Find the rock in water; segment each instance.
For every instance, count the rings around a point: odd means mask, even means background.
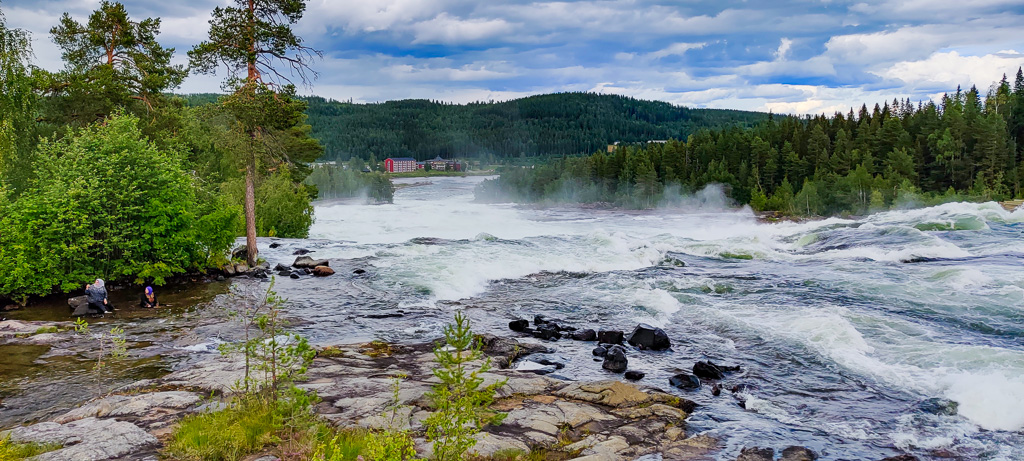
[[[72,311],[71,315],[75,317],[79,317],[84,316],[88,314],[88,302],[86,294],[81,296],[73,297],[68,299],[68,304]]]
[[[919,409],[923,412],[938,415],[954,416],[958,414],[958,403],[955,401],[939,398],[930,398],[925,400],[918,405]]]
[[[664,350],[670,348],[671,344],[668,335],[660,328],[658,328],[642,323],[635,327],[633,331],[629,336],[627,340],[629,344],[643,349],[658,350]]]
[[[508,325],[511,331],[522,332],[526,330],[529,325],[529,321],[524,319],[519,319],[511,321]]]
[[[290,271],[290,267],[280,263],[279,263],[274,267],[274,271],[280,272],[283,271]]]
[[[332,275],[336,272],[329,267],[324,265],[320,265],[313,268],[313,274],[315,276],[323,277],[327,276]]]
[[[606,356],[608,351],[605,347],[598,346],[593,349],[592,353],[593,355],[598,357],[602,357]]]
[[[269,245],[269,248],[274,249],[275,249],[281,246],[282,245],[278,242],[274,242]]]
[[[623,332],[619,330],[600,330],[597,334],[597,338],[600,343],[615,344],[621,344],[624,336]]]
[[[700,387],[701,383],[698,377],[685,373],[680,373],[672,377],[671,377],[669,381],[672,386],[682,389],[695,389]]]
[[[540,339],[548,340],[552,341],[560,339],[562,337],[556,325],[552,324],[543,324],[533,332],[533,336]]]
[[[636,381],[644,378],[645,373],[638,371],[633,370],[625,371],[624,377],[629,380]]]
[[[294,262],[292,266],[298,268],[305,268],[310,269],[314,268],[318,266],[329,266],[329,260],[324,259],[320,260],[315,260],[308,256],[299,256]]]
[[[310,250],[302,248],[295,250],[292,255],[306,255],[312,252],[311,251],[311,250]]]
[[[597,333],[592,329],[582,329],[584,330],[579,330],[572,333],[572,339],[580,341],[595,341],[597,338]]]
[[[749,447],[743,449],[735,461],[774,461],[774,450],[770,448],[765,448]]]
[[[629,364],[628,363],[624,347],[618,345],[614,345],[608,350],[601,368],[617,373],[625,372]]]
[[[692,369],[694,375],[700,378],[706,379],[719,380],[725,377],[720,369],[710,362],[700,361],[695,363]]]
[[[782,450],[782,455],[779,461],[815,461],[819,456],[813,451],[804,447],[796,446],[791,446]]]

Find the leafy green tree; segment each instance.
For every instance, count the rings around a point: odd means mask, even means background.
[[[163,94],[179,86],[188,73],[184,66],[170,64],[175,49],[162,47],[156,40],[160,30],[160,18],[150,18],[137,22],[130,19],[122,3],[104,0],[83,25],[66,13],[61,17],[60,24],[50,29],[54,41],[61,49],[66,68],[58,74],[44,74],[44,86],[47,96],[46,120],[58,128],[66,124],[82,126],[107,117],[118,108],[127,109],[140,116],[149,115],[165,98]]]
[[[160,285],[170,275],[206,268],[227,249],[234,239],[231,230],[237,211],[216,198],[210,199],[184,167],[184,153],[170,149],[161,149],[144,137],[136,117],[116,115],[108,119],[106,124],[85,128],[61,140],[45,140],[40,145],[35,178],[17,201],[4,206],[7,210],[0,218],[0,265],[9,269],[0,273],[0,294],[23,300],[28,295],[45,295],[55,287],[66,291],[75,290],[98,277],[109,279],[134,279],[138,284],[148,280]]]
[[[302,0],[232,0],[232,6],[214,8],[208,40],[197,45],[188,53],[192,67],[201,72],[212,73],[222,63],[230,73],[226,84],[234,89],[232,94],[222,99],[221,104],[235,119],[235,129],[244,141],[240,151],[245,170],[244,202],[248,263],[255,266],[257,255],[256,178],[259,162],[289,164],[297,160],[290,156],[281,134],[303,123],[306,104],[294,97],[295,90],[287,74],[296,75],[306,84],[315,74],[310,70],[309,61],[321,53],[306,46],[290,27],[303,16],[307,4]],[[284,74],[280,64],[292,71]]]
[[[30,178],[35,126],[34,116],[36,100],[29,68],[29,59],[31,55],[30,41],[28,33],[20,29],[12,29],[7,27],[1,10],[0,13],[0,195],[6,189],[14,194],[23,189]]]

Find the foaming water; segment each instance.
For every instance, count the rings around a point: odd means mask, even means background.
[[[744,395],[712,397],[706,388],[681,394],[703,405],[690,419],[689,429],[721,437],[726,448],[720,459],[734,459],[741,447],[803,445],[821,451],[826,459],[877,459],[905,451],[927,458],[941,456],[956,459],[1014,459],[1024,455],[1024,326],[1021,322],[1024,306],[1024,211],[1007,212],[996,204],[952,203],[930,208],[884,212],[858,219],[829,219],[797,223],[759,224],[749,209],[727,209],[719,191],[706,190],[698,198],[674,200],[680,207],[641,212],[567,207],[538,209],[507,204],[488,205],[472,203],[472,190],[479,178],[402,179],[393,205],[318,204],[310,240],[281,240],[274,250],[261,240],[261,253],[273,263],[290,263],[295,248],[309,248],[315,257],[330,258],[340,276],[324,279],[278,280],[278,289],[298,316],[311,321],[303,330],[319,343],[373,339],[415,341],[435,338],[454,309],[465,309],[479,329],[506,335],[509,319],[543,313],[579,326],[629,329],[639,321],[663,326],[676,345],[671,353],[630,352],[630,366],[648,373],[643,383],[667,389],[667,378],[703,359],[740,364],[745,370],[724,383],[749,385]],[[584,379],[612,377],[591,360],[588,344],[559,341],[554,358],[567,362],[563,376]],[[956,415],[929,414],[921,409],[921,402],[935,397],[957,402]]]

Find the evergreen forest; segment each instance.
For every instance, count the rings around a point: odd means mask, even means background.
[[[679,192],[694,192],[710,184],[721,184],[732,199],[757,210],[803,215],[859,214],[896,207],[923,205],[953,200],[1002,200],[1020,196],[1024,170],[1024,75],[1019,68],[1012,84],[1005,76],[982,95],[976,87],[947,93],[938,103],[898,100],[828,117],[770,117],[750,129],[735,125],[718,128],[703,128],[684,138],[673,139],[665,143],[641,143],[625,145],[609,153],[601,150],[590,156],[568,156],[530,168],[510,167],[503,170],[499,179],[485,181],[477,189],[478,201],[564,202],[606,202],[614,205],[642,208],[653,207]]]

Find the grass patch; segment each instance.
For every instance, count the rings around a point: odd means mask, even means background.
[[[311,460],[316,461],[355,461],[366,450],[367,436],[366,431],[349,430],[336,431],[322,423],[315,435],[315,448]]]
[[[180,460],[235,460],[256,452],[268,445],[281,442],[277,434],[282,427],[276,404],[272,399],[261,395],[248,395],[235,400],[226,408],[219,411],[202,413],[184,418],[175,430],[170,441],[166,445],[166,453]]]
[[[10,442],[9,437],[0,439],[0,461],[11,461],[28,459],[35,456],[62,448],[62,445],[54,443],[43,444],[39,443],[26,443]]]
[[[361,349],[365,355],[375,358],[382,356],[391,356],[395,351],[391,345],[381,340],[374,340],[362,346]]]

